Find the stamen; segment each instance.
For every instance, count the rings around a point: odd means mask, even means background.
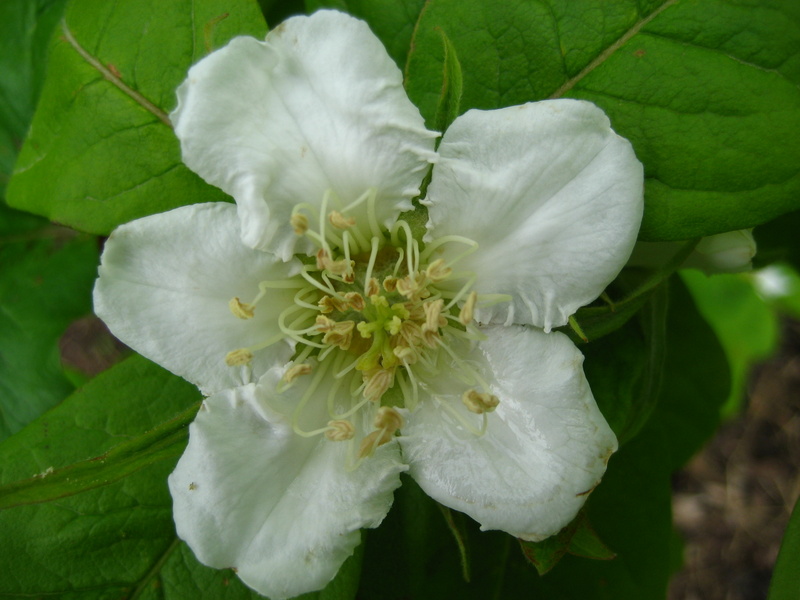
[[[296,213],[291,216],[290,220],[290,224],[292,225],[294,233],[299,236],[304,234],[308,231],[309,223],[307,216],[300,213]]]
[[[355,218],[351,217],[346,217],[339,212],[335,210],[329,213],[329,220],[331,224],[338,229],[344,230],[350,228],[356,224]]]
[[[459,322],[465,326],[473,320],[474,309],[477,299],[477,293],[473,290],[467,297],[467,298],[459,313]]]
[[[443,300],[439,299],[440,300],[430,301],[423,304],[423,308],[425,312],[426,321],[422,328],[423,332],[438,332],[438,329],[446,324],[446,320],[440,316],[442,311],[443,304]]]
[[[386,429],[393,432],[403,427],[404,423],[402,416],[400,414],[395,408],[387,406],[383,406],[378,409],[373,422],[374,427],[378,429]]]
[[[372,279],[372,272],[374,268],[379,248],[380,240],[376,237],[371,238],[371,251],[365,275],[365,282],[370,282]],[[365,289],[367,296],[374,295]]]
[[[373,402],[377,402],[391,386],[394,379],[394,371],[378,368],[369,372],[365,372],[363,376],[366,383],[363,393],[364,397]]]
[[[331,441],[344,441],[352,439],[355,435],[355,428],[351,422],[344,420],[332,420],[328,422],[328,427],[325,433],[326,438]]]
[[[483,413],[483,421],[481,429],[477,429],[470,423],[453,407],[446,401],[439,399],[441,398],[436,397],[440,406],[446,410],[468,431],[477,437],[481,437],[485,434],[487,422],[486,415]]]
[[[446,279],[452,274],[452,269],[446,266],[444,259],[440,258],[429,264],[426,270],[426,275],[433,284]]]
[[[420,258],[426,262],[436,249],[447,243],[459,243],[468,246],[467,250],[448,262],[448,266],[452,266],[463,258],[474,252],[478,249],[479,244],[473,240],[462,236],[452,235],[448,235],[434,240],[427,244],[425,249]]]
[[[476,414],[482,414],[494,411],[499,403],[498,397],[492,394],[486,393],[481,393],[474,389],[466,390],[462,395],[462,402],[470,411]]]
[[[254,317],[254,307],[252,304],[242,303],[238,297],[234,297],[229,302],[229,307],[234,316],[240,319],[246,320]]]
[[[300,364],[295,364],[287,370],[283,377],[283,381],[287,383],[292,383],[298,378],[303,375],[308,374],[312,372],[312,365],[304,363],[298,363]]]
[[[253,359],[253,355],[247,348],[242,348],[228,352],[225,358],[225,363],[229,366],[240,366],[248,364]]]

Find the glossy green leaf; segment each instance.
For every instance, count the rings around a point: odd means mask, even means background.
[[[479,0],[430,0],[419,10],[406,69],[407,92],[432,125],[441,87],[444,55],[436,28],[446,31],[459,56],[464,75],[462,110],[476,108],[490,109],[553,97],[572,97],[592,100],[608,113],[616,130],[631,141],[646,171],[646,210],[641,235],[643,239],[680,240],[753,226],[800,207],[800,137],[788,134],[800,129],[800,61],[795,50],[800,44],[800,6],[793,0],[648,0],[614,0],[600,4],[587,0],[558,0],[548,3],[513,0],[491,5]],[[352,11],[368,19],[387,45],[395,42],[394,30],[373,16],[386,2],[375,2],[374,11]],[[395,27],[405,26],[407,14],[393,16]]]
[[[58,341],[70,322],[91,312],[91,291],[96,273],[98,250],[96,240],[55,226],[51,226],[9,209],[0,203],[0,441],[14,433],[72,392],[73,387],[63,373],[60,362]]]
[[[4,0],[0,5],[0,42],[2,46],[0,53],[0,198],[2,198],[16,158],[33,115],[43,78],[47,45],[51,34],[64,8],[65,0]]]
[[[18,159],[7,194],[9,204],[85,231],[107,234],[119,223],[186,204],[227,199],[222,192],[206,184],[182,164],[178,144],[166,115],[175,105],[175,90],[185,77],[190,65],[235,35],[248,34],[264,37],[265,25],[256,3],[248,0],[192,0],[185,4],[135,0],[111,0],[99,4],[91,0],[74,0],[69,6],[50,47],[48,74],[29,135]]]

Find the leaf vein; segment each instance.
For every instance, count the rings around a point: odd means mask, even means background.
[[[137,91],[130,87],[108,69],[98,60],[84,49],[78,42],[72,34],[64,18],[61,22],[62,30],[66,40],[82,58],[103,75],[103,77],[155,116],[171,129],[172,125],[166,112],[161,109]]]
[[[596,68],[602,64],[613,54],[633,37],[645,26],[665,10],[679,1],[677,0],[667,0],[662,5],[647,16],[639,20],[619,38],[601,53],[574,77],[569,79],[561,86],[549,97],[550,99],[559,98],[572,89],[575,85]]]

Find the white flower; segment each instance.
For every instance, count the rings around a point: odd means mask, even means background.
[[[178,92],[180,104],[172,116],[187,165],[234,197],[237,204],[192,205],[123,225],[108,239],[95,292],[95,309],[122,341],[210,393],[190,430],[189,446],[169,480],[178,532],[205,565],[236,568],[247,585],[276,599],[323,587],[358,543],[360,527],[376,527],[387,513],[401,472],[407,470],[435,500],[471,515],[485,529],[499,529],[532,541],[554,534],[572,519],[602,475],[617,441],[597,408],[581,368],[583,357],[566,336],[549,329],[564,325],[575,309],[597,297],[626,261],[635,240],[642,212],[642,170],[628,142],[614,134],[605,115],[590,103],[568,100],[535,103],[492,111],[470,110],[452,124],[434,153],[435,137],[403,92],[401,74],[364,23],[335,11],[289,19],[262,42],[240,37],[194,66]],[[435,165],[425,201],[429,215],[424,241],[418,238],[420,211],[406,215],[431,163]]]

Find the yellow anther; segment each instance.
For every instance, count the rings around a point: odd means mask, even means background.
[[[473,320],[474,310],[477,298],[477,293],[473,290],[468,296],[459,313],[459,320],[461,324],[466,326],[468,324]]]
[[[397,345],[393,350],[394,355],[401,361],[407,364],[414,364],[417,360],[417,354],[410,346],[404,345]]]
[[[283,381],[287,383],[291,383],[295,381],[300,376],[308,374],[312,372],[312,365],[304,363],[300,363],[294,365],[287,370],[283,377]]]
[[[357,457],[360,459],[372,455],[376,448],[391,441],[394,436],[386,430],[377,430],[364,437],[360,445]]]
[[[428,266],[425,273],[430,281],[435,283],[447,279],[452,273],[452,269],[446,266],[444,259],[437,259]]]
[[[252,352],[244,348],[230,351],[225,357],[225,361],[228,366],[239,366],[248,364],[252,360],[253,356]]]
[[[394,372],[386,369],[377,368],[363,374],[366,385],[363,392],[363,396],[367,399],[373,402],[377,402],[390,387],[393,383],[394,377]]]
[[[357,292],[347,292],[344,296],[347,301],[347,304],[354,310],[360,312],[364,309],[365,305],[365,301],[362,295]]]
[[[373,277],[367,282],[365,290],[366,296],[371,297],[379,295],[380,291],[380,287],[377,279]]]
[[[354,217],[346,217],[337,211],[333,210],[328,216],[330,224],[337,228],[343,230],[353,226],[357,223]]]
[[[352,339],[352,335],[355,324],[353,321],[345,321],[341,322],[336,322],[333,326],[323,337],[323,343],[339,347],[343,350],[349,349]]]
[[[383,282],[383,287],[385,291],[391,293],[395,291],[397,287],[398,278],[393,276],[387,276]]]
[[[254,310],[255,306],[248,303],[242,303],[238,297],[234,297],[229,302],[229,307],[234,316],[240,319],[246,320],[254,317]]]
[[[462,401],[467,409],[476,414],[481,414],[491,412],[495,410],[499,403],[497,396],[487,393],[481,393],[474,389],[470,389],[462,394]]]
[[[344,420],[333,420],[328,422],[328,429],[325,433],[326,438],[331,441],[344,441],[352,439],[355,434],[355,428],[351,422]]]
[[[290,222],[293,228],[295,234],[300,235],[305,234],[308,229],[309,225],[308,219],[304,214],[296,213],[291,216]]]
[[[377,412],[373,424],[376,429],[386,429],[392,433],[401,428],[404,424],[402,416],[395,408],[387,406],[381,406]]]
[[[440,315],[444,304],[442,299],[438,299],[438,300],[426,302],[423,306],[425,314],[425,324],[422,328],[423,332],[436,332],[441,327],[446,326],[446,319]]]
[[[326,269],[326,264],[331,261],[330,257],[327,251],[321,248],[315,255],[316,261],[316,267],[318,270],[322,270]]]
[[[318,315],[316,318],[316,329],[321,332],[328,332],[333,330],[337,322],[323,315]]]
[[[347,311],[348,304],[344,301],[332,296],[324,296],[318,301],[318,305],[320,308],[320,312],[324,314],[329,314],[335,310],[342,312]]]
[[[376,448],[391,441],[395,432],[403,426],[403,418],[397,410],[391,407],[380,407],[377,412],[373,423],[376,429],[364,438],[360,445],[358,457],[361,458],[371,455]]]

